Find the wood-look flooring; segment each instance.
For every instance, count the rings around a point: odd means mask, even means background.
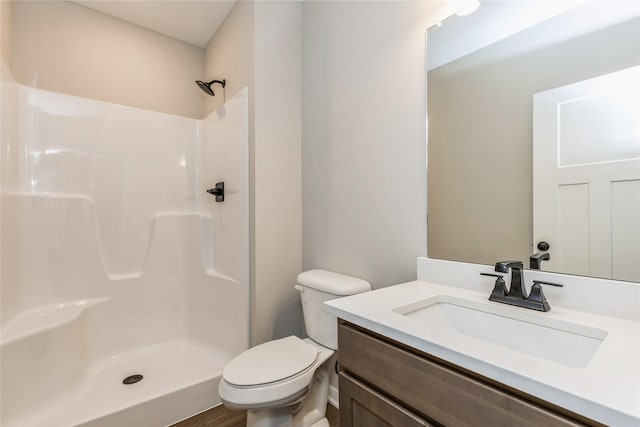
[[[170,427],[245,427],[246,423],[246,411],[233,411],[226,408],[222,405],[216,407],[175,424]],[[329,403],[327,406],[327,417],[331,427],[339,427],[339,411]]]

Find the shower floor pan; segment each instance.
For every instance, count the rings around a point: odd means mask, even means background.
[[[33,426],[52,427],[64,426],[107,427],[145,426],[156,427],[171,424],[220,404],[217,389],[223,367],[232,357],[190,341],[178,340],[139,349],[111,357],[90,366],[84,378],[68,394],[59,398],[55,404],[32,412],[27,416],[12,421],[3,427]],[[133,384],[123,384],[123,380],[132,375],[142,375],[143,379]]]

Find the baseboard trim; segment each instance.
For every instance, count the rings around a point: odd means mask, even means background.
[[[338,389],[334,386],[330,386],[329,389],[328,402],[337,409],[339,409],[339,394]]]

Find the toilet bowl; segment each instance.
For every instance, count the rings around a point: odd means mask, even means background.
[[[292,336],[258,345],[240,354],[225,367],[219,386],[219,394],[225,406],[231,409],[248,410],[247,427],[329,427],[325,416],[330,379],[336,359],[335,352],[337,348],[337,318],[323,311],[322,305],[324,301],[371,290],[371,286],[367,281],[324,270],[310,270],[299,275],[296,289],[300,292],[306,329],[309,338],[302,339]]]
[[[269,342],[255,347],[243,353],[226,366],[219,386],[220,394],[224,396],[224,404],[231,409],[249,409],[278,407],[291,405],[301,400],[307,393],[316,370],[334,354],[333,350],[318,345],[308,338],[303,340],[295,336],[291,336],[286,338]]]

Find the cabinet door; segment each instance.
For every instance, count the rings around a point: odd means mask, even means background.
[[[339,375],[340,423],[341,427],[395,427],[399,426],[406,427],[433,426],[416,415],[351,377],[341,371]]]
[[[479,426],[502,427],[574,427],[588,425],[601,425],[589,420],[579,421],[547,408],[494,384],[489,384],[435,361],[400,348],[396,344],[371,335],[342,322],[339,326],[340,369],[346,374],[375,388],[416,413],[423,414],[435,423],[450,427],[472,427]],[[397,427],[405,425],[390,423]]]

